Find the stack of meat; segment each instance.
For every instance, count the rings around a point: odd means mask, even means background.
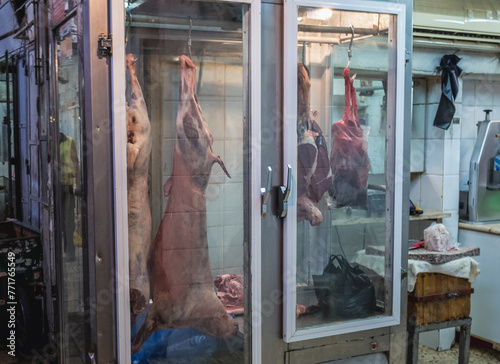
[[[345,68],[343,74],[345,85],[345,106],[343,116],[341,120],[333,124],[331,128],[332,142],[332,147],[330,157],[330,163],[334,177],[330,193],[334,201],[333,207],[352,206],[366,207],[366,199],[367,185],[369,170],[369,162],[366,144],[363,138],[363,131],[359,123],[357,108],[356,91],[353,84],[353,80],[350,76],[349,69]]]
[[[298,68],[298,108],[297,112],[298,156],[297,201],[298,207],[297,216],[299,221],[307,220],[314,226],[319,225],[322,221],[322,214],[316,205],[321,199],[323,195],[330,187],[332,183],[332,178],[326,142],[321,129],[317,123],[313,120],[314,114],[310,109],[309,93],[311,84],[306,67],[300,62]]]
[[[228,274],[217,275],[214,284],[217,290],[217,297],[219,298],[229,314],[243,314],[244,310],[244,275]]]

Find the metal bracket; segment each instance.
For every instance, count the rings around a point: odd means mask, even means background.
[[[110,57],[112,54],[112,34],[107,35],[103,33],[100,33],[98,37],[98,56],[99,58]]]

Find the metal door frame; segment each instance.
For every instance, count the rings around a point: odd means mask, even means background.
[[[113,133],[113,173],[115,180],[114,191],[115,235],[116,287],[118,354],[118,362],[128,364],[131,360],[129,279],[127,192],[126,143],[126,124],[121,121],[126,119],[125,81],[125,15],[123,2],[119,0],[110,0],[110,31],[113,35],[113,56],[111,60],[111,83],[110,87],[112,103]],[[245,261],[250,263],[250,269],[246,270],[251,273],[250,284],[251,302],[246,301],[252,306],[250,310],[252,327],[250,341],[251,363],[261,363],[261,261],[261,246],[260,242],[261,230],[260,164],[261,156],[260,142],[261,138],[260,118],[261,112],[261,51],[260,47],[261,31],[261,0],[217,0],[221,2],[241,3],[250,5],[250,33],[244,35],[250,42],[247,58],[249,64],[248,77],[244,82],[250,96],[248,114],[251,120],[245,120],[248,124],[249,140],[250,180],[248,184],[250,189],[250,199],[247,210],[250,210],[250,245],[251,255],[249,259],[245,256]]]
[[[284,71],[286,76],[284,91],[284,124],[290,126],[285,128],[284,145],[284,165],[290,165],[293,171],[297,171],[297,141],[295,129],[297,104],[297,87],[296,83],[297,73],[296,59],[297,37],[297,6],[325,7],[337,10],[362,11],[394,15],[396,28],[395,38],[397,43],[395,55],[391,54],[393,50],[389,45],[390,56],[396,58],[392,66],[396,66],[395,84],[394,127],[397,131],[391,135],[395,140],[395,146],[391,145],[389,132],[387,137],[389,141],[387,155],[390,161],[395,159],[395,165],[388,164],[387,171],[389,177],[393,173],[394,182],[389,187],[394,200],[390,202],[388,220],[393,222],[392,229],[386,231],[392,235],[393,250],[390,254],[393,258],[392,277],[398,277],[401,265],[401,250],[402,232],[401,228],[402,204],[403,139],[404,123],[404,97],[403,93],[405,81],[404,73],[405,67],[404,55],[405,47],[405,4],[383,3],[368,1],[331,2],[312,0],[285,0],[284,9],[284,48],[285,56]],[[289,212],[284,221],[284,300],[284,339],[288,342],[299,341],[396,325],[400,324],[400,281],[394,278],[392,286],[392,315],[326,325],[300,330],[296,329],[295,321],[296,309],[296,283],[297,239],[296,231],[297,221],[297,205],[292,202],[289,206]]]
[[[280,363],[319,363],[373,353],[382,352],[388,354],[390,364],[398,364],[406,360],[406,320],[403,319],[399,325],[291,343],[285,343],[282,336],[283,322],[283,297],[282,267],[283,247],[283,228],[281,220],[269,213],[262,221],[262,275],[267,278],[262,281],[263,317],[263,356],[267,362]],[[284,52],[283,0],[262,0],[262,9],[262,99],[267,102],[262,103],[262,167],[269,165],[277,172],[273,177],[273,186],[281,185],[286,171],[281,149],[284,143],[283,102],[284,85],[283,78],[287,77],[282,67],[285,61]],[[404,98],[406,106],[410,103],[411,89],[412,18],[413,0],[376,0],[381,3],[388,2],[406,5],[405,47],[405,62],[404,73],[405,81]],[[411,128],[405,126],[401,142],[404,146],[403,154],[398,157],[403,159],[402,196],[408,196],[410,180],[409,167],[409,144]],[[403,240],[408,236],[408,215],[407,202],[403,199],[402,204],[401,230]],[[406,317],[406,294],[407,278],[401,274],[401,290],[400,310],[402,318]],[[400,257],[402,270],[407,269],[407,251],[402,249]],[[404,111],[405,125],[409,125],[411,118],[411,107],[406,107]],[[371,343],[376,344],[376,350],[372,348]]]

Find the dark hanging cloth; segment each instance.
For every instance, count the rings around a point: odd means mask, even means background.
[[[455,104],[454,102],[459,90],[458,78],[463,70],[456,64],[462,59],[455,55],[445,55],[441,58],[440,65],[437,69],[442,71],[441,77],[442,85],[441,84],[442,92],[438,109],[434,121],[433,125],[442,129],[447,130],[451,124],[455,111]]]

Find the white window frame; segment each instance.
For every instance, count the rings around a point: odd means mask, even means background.
[[[125,15],[124,2],[120,0],[111,0],[109,4],[112,8],[110,30],[113,35],[113,55],[111,61],[111,79],[113,131],[114,174],[115,186],[115,244],[117,273],[117,284],[116,288],[117,302],[117,335],[119,363],[131,364],[129,276],[127,189],[126,144],[126,103],[125,92],[126,86],[125,71]],[[260,214],[261,158],[260,137],[261,131],[261,0],[218,0],[218,2],[239,3],[248,4],[250,8],[250,43],[249,54],[250,120],[249,124],[252,150],[252,157],[250,182],[251,196],[251,262],[252,282],[251,287],[252,301],[252,341],[251,345],[252,363],[258,364],[262,363],[261,352],[261,320],[261,218]]]
[[[401,261],[403,201],[403,151],[404,129],[404,82],[405,60],[405,20],[406,9],[405,5],[385,2],[352,0],[343,2],[339,1],[285,0],[284,7],[284,160],[284,171],[290,165],[293,171],[297,171],[297,139],[296,135],[297,113],[297,25],[298,6],[305,6],[338,10],[371,12],[375,13],[390,14],[397,16],[396,102],[395,163],[394,213],[393,217],[394,227],[393,268],[392,272],[393,286],[392,315],[350,321],[342,323],[334,323],[298,330],[296,326],[296,307],[297,227],[296,182],[293,178],[292,195],[289,200],[287,216],[284,220],[284,318],[283,338],[285,342],[293,342],[373,329],[400,324],[401,279]]]

